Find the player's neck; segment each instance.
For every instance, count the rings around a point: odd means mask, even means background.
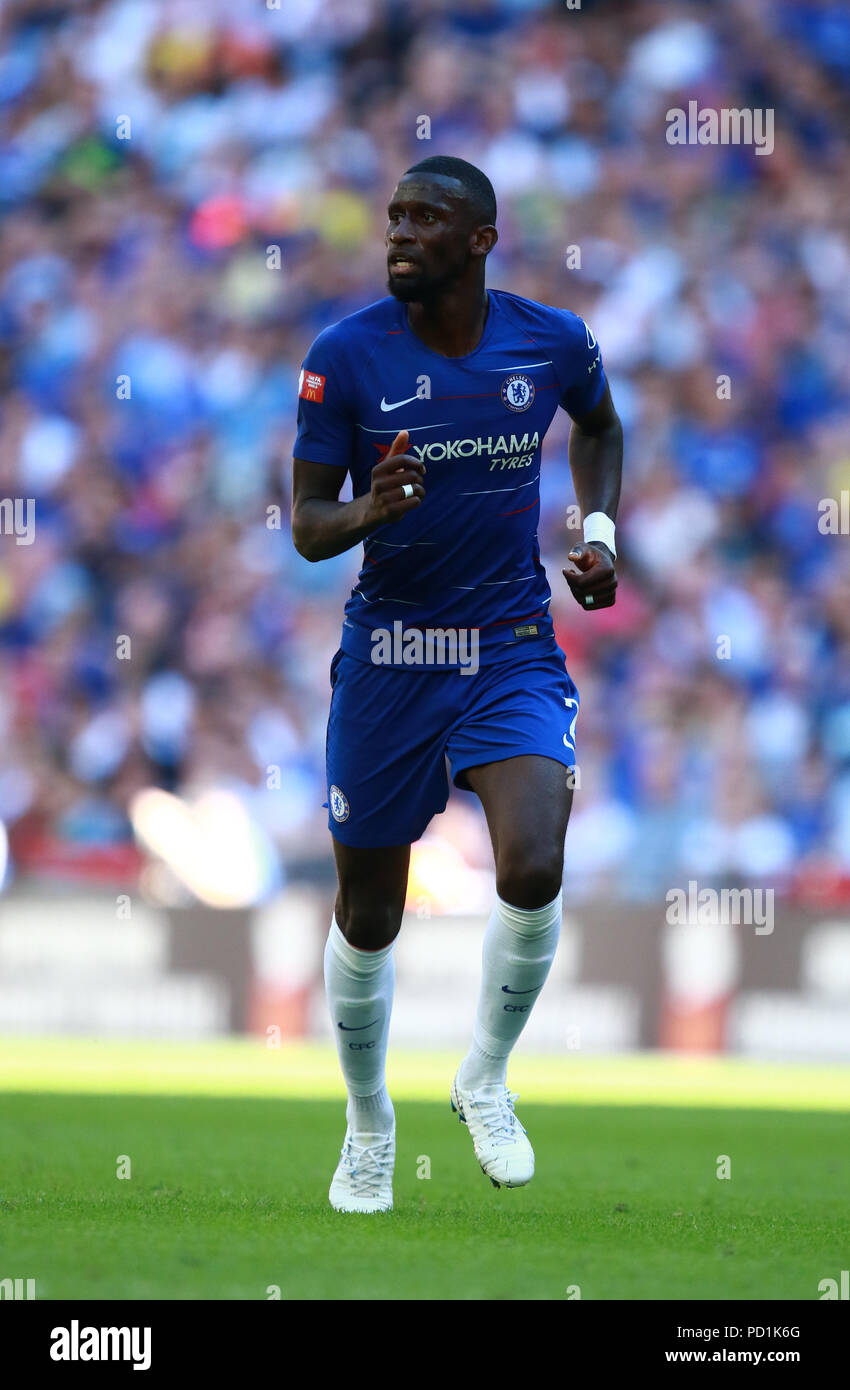
[[[407,305],[407,319],[412,332],[431,350],[447,357],[461,357],[473,352],[482,338],[489,314],[489,295],[482,284],[471,293],[468,289],[450,291],[429,304],[414,302]]]

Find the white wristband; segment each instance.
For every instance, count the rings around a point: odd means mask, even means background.
[[[583,535],[585,543],[591,543],[596,541],[604,543],[616,559],[615,536],[615,526],[613,521],[605,512],[595,511],[583,519]]]

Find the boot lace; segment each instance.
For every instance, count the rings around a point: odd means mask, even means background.
[[[486,1128],[489,1139],[498,1146],[505,1145],[514,1142],[518,1130],[524,1134],[528,1133],[514,1113],[514,1104],[519,1098],[518,1093],[510,1092],[506,1087],[492,1095],[476,1096],[473,1103],[476,1116]]]
[[[379,1196],[386,1185],[386,1181],[392,1177],[393,1165],[393,1139],[391,1135],[367,1145],[361,1144],[349,1135],[340,1153],[353,1193],[359,1196]]]

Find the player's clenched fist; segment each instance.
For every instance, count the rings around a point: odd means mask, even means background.
[[[423,463],[404,452],[409,440],[409,433],[403,430],[398,433],[386,457],[371,470],[370,521],[376,525],[397,521],[413,508],[420,505],[425,496],[425,491],[422,481],[426,471]]]
[[[614,564],[614,558],[607,546],[601,542],[592,542],[573,547],[567,556],[572,568],[563,570],[564,576],[577,602],[588,611],[611,606],[615,603],[617,580]]]

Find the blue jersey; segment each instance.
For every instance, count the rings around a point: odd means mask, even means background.
[[[321,332],[306,357],[301,373],[295,458],[349,469],[355,498],[370,491],[372,467],[384,457],[400,429],[410,431],[407,452],[426,463],[425,500],[399,520],[376,529],[364,540],[364,563],[345,609],[341,649],[362,660],[372,660],[375,630],[439,629],[476,630],[480,664],[500,661],[533,642],[553,643],[549,588],[537,540],[542,441],[559,405],[576,418],[589,413],[604,395],[605,378],[599,350],[591,330],[574,313],[490,289],[488,317],[480,343],[468,356],[449,358],[432,351],[409,329],[406,305],[389,296]],[[400,643],[386,663],[404,665]]]

